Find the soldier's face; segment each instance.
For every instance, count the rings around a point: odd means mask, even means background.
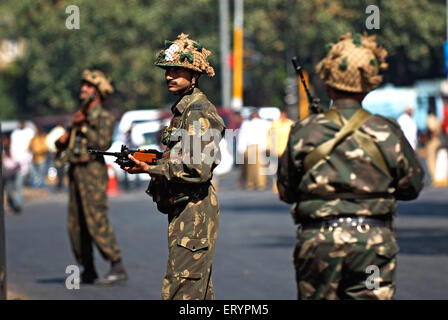
[[[165,76],[166,82],[168,89],[171,93],[178,93],[182,92],[186,89],[191,86],[193,76],[193,72],[185,68],[179,67],[168,67],[165,72]]]
[[[82,82],[80,93],[80,100],[84,101],[88,99],[93,95],[94,96],[96,96],[97,92],[96,87],[93,85],[87,82]]]

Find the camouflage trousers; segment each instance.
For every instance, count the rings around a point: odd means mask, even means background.
[[[219,226],[219,208],[216,193],[213,187],[210,185],[208,195],[204,198],[196,202],[190,202],[184,207],[180,213],[169,214],[168,243],[169,255],[166,272],[163,280],[162,289],[162,300],[214,300],[214,294],[211,274],[212,272],[212,263]]]
[[[394,299],[395,291],[395,279],[396,259],[398,248],[394,232],[386,227],[372,227],[368,230],[362,229],[337,227],[333,230],[306,229],[301,231],[299,226],[297,233],[297,242],[293,257],[293,261],[296,271],[296,279],[299,299]]]
[[[117,261],[121,259],[121,253],[112,228],[108,220],[107,215],[108,208],[107,201],[107,167],[103,164],[96,161],[87,165],[80,165],[72,166],[69,171],[69,198],[68,221],[68,230],[72,249],[77,262],[87,268],[93,268],[93,242],[97,246],[103,258],[108,261]]]

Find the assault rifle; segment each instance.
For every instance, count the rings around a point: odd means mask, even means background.
[[[305,80],[303,75],[302,68],[298,63],[297,57],[294,57],[291,59],[296,73],[299,76],[304,87],[306,92],[309,104],[309,107],[310,113],[321,113],[322,111],[320,107],[320,99],[312,96],[308,88]]]
[[[153,149],[148,149],[132,150],[128,148],[124,145],[121,146],[121,152],[108,152],[91,149],[88,150],[89,153],[106,156],[113,156],[117,158],[115,161],[120,167],[134,167],[135,163],[130,159],[129,160],[128,155],[132,155],[136,159],[147,163],[151,165],[157,163],[155,162],[163,157],[163,153]]]

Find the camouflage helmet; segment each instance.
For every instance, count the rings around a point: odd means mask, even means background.
[[[114,92],[114,88],[112,86],[110,82],[110,78],[105,76],[103,72],[98,70],[92,70],[85,69],[87,70],[84,70],[81,77],[81,81],[84,81],[89,83],[93,85],[97,88],[101,95],[103,99]]]
[[[188,34],[181,33],[176,41],[165,41],[166,48],[160,51],[157,55],[155,65],[162,68],[171,66],[178,67],[182,67],[213,77],[215,73],[213,68],[207,60],[211,56],[211,52],[203,47],[202,45],[195,41],[188,38]]]
[[[367,93],[377,88],[382,81],[382,76],[378,74],[380,70],[386,70],[388,65],[385,61],[388,52],[383,48],[377,45],[375,35],[371,36],[347,33],[340,37],[340,42],[328,46],[329,51],[326,57],[317,64],[316,69],[321,78],[326,84],[339,90],[356,93]]]

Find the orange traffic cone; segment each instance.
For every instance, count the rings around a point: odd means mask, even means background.
[[[108,172],[108,178],[109,176],[108,182],[107,195],[112,196],[113,196],[117,195],[119,191],[118,188],[118,181],[112,165],[111,164],[107,164]]]

